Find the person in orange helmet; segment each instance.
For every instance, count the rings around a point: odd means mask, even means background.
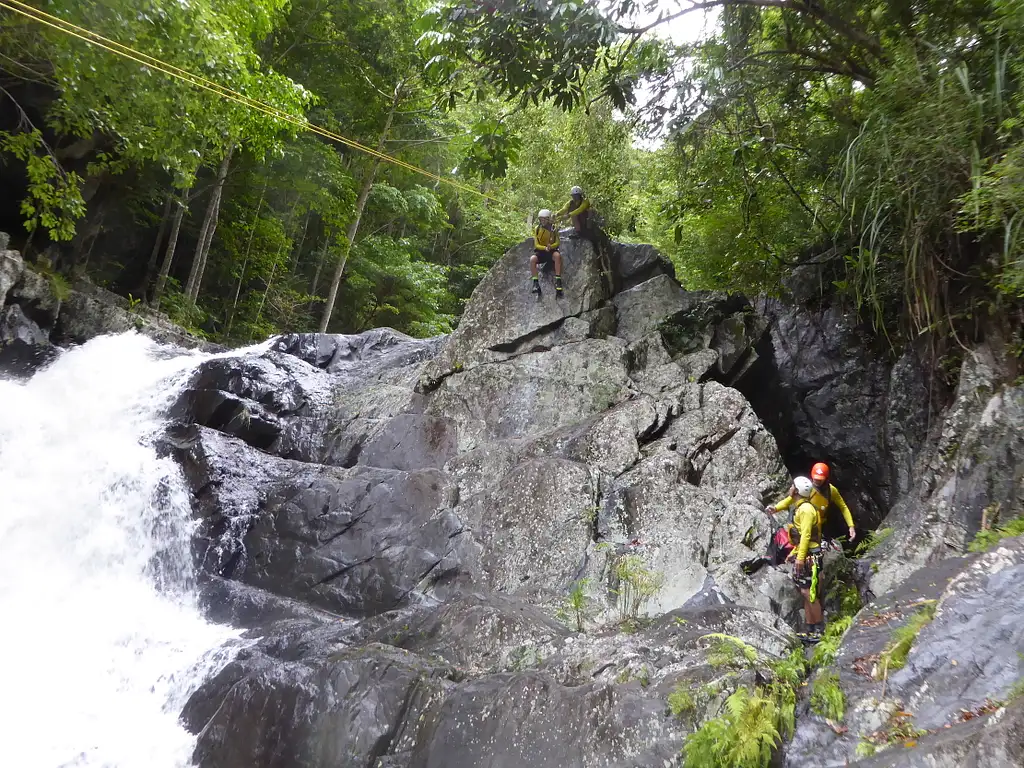
[[[830,470],[827,464],[819,462],[812,467],[810,477],[814,488],[808,500],[818,509],[820,527],[824,529],[828,510],[833,506],[839,509],[847,525],[850,543],[855,540],[857,534],[851,511],[836,487],[829,483]],[[765,511],[770,515],[786,510],[797,500],[791,487],[789,496],[776,504],[768,506]]]

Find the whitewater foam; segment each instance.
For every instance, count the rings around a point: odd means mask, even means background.
[[[161,413],[199,362],[211,356],[197,353],[171,355],[143,336],[132,333],[98,338],[69,351],[26,383],[0,381],[0,718],[5,733],[0,742],[0,765],[21,768],[77,766],[100,768],[180,768],[189,765],[194,739],[177,720],[182,706],[194,688],[232,656],[236,631],[208,623],[197,608],[189,541],[193,527],[186,488],[174,461],[158,456],[152,441],[161,428]]]

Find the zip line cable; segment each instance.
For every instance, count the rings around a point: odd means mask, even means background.
[[[148,67],[242,105],[321,136],[384,161],[460,190],[466,191],[497,203],[504,204],[501,200],[472,187],[444,177],[363,145],[342,135],[316,125],[301,117],[295,116],[269,104],[253,99],[222,85],[148,55],[65,20],[47,13],[19,0],[0,0],[0,7],[79,39],[87,43],[136,62],[144,67]]]

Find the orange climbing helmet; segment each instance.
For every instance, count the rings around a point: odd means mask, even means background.
[[[828,480],[830,472],[828,465],[824,463],[820,462],[813,465],[811,472],[811,479],[817,482],[824,482]]]

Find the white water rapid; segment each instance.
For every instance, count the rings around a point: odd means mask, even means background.
[[[161,427],[161,411],[205,355],[170,356],[147,338],[132,333],[98,338],[70,351],[24,384],[0,380],[0,725],[0,766],[12,768],[181,768],[189,765],[194,740],[177,721],[182,705],[197,685],[229,659],[233,630],[206,622],[196,607],[189,544],[192,527],[187,492],[174,461],[159,458],[151,442]]]

